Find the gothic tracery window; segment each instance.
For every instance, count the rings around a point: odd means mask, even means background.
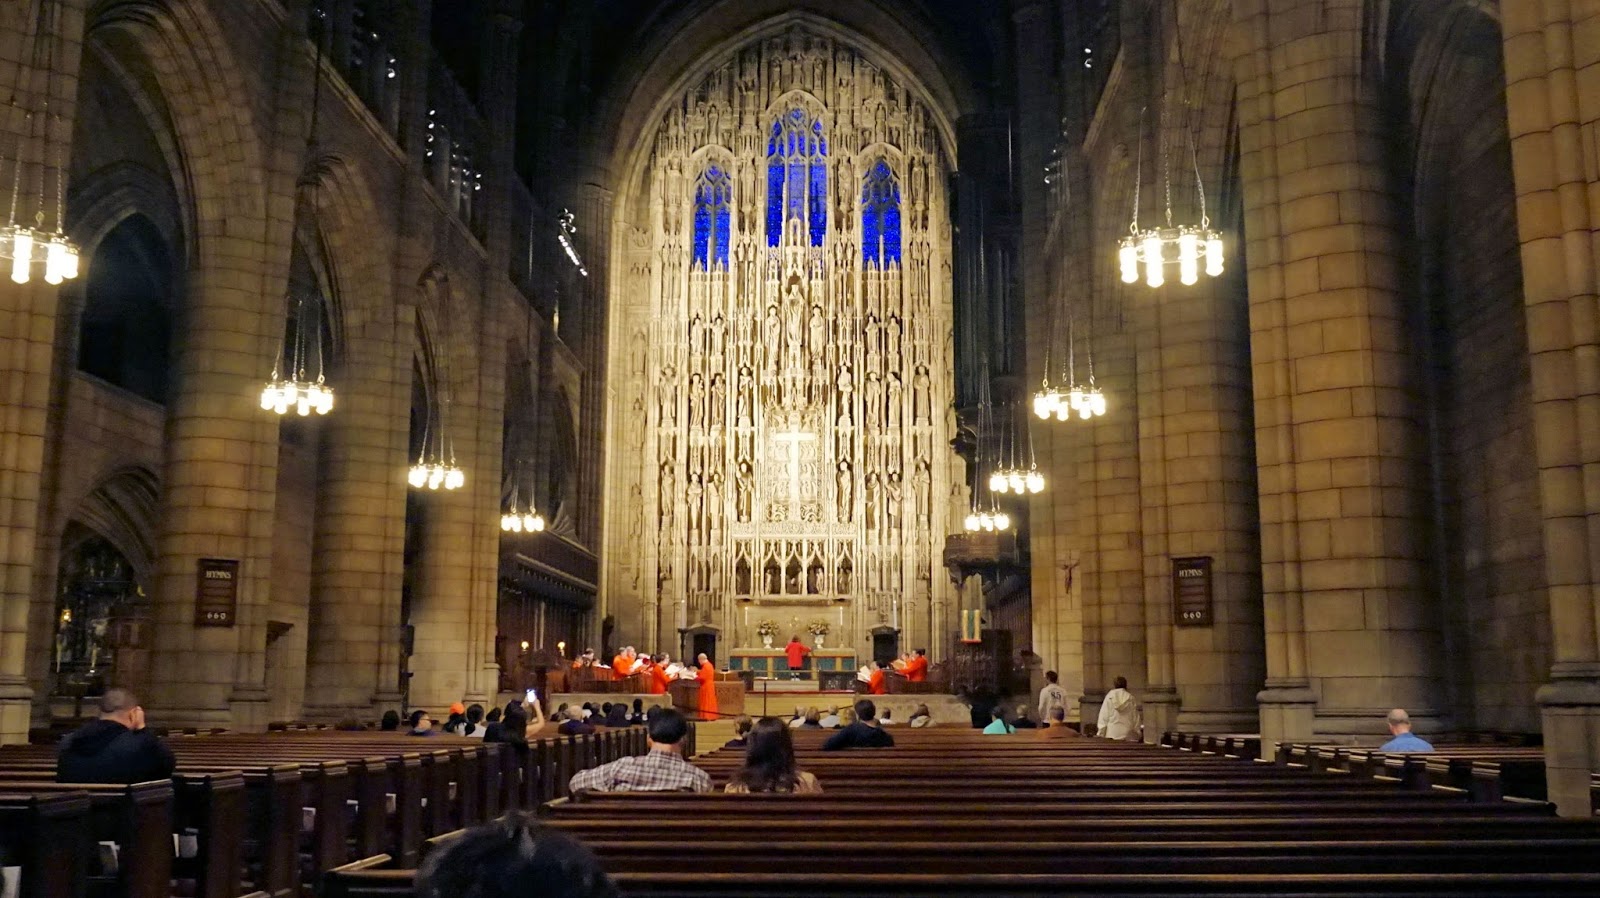
[[[802,108],[796,107],[790,109],[773,124],[768,149],[768,183],[767,234],[769,246],[779,246],[786,222],[797,219],[808,230],[810,246],[821,246],[826,232],[827,182],[826,162],[827,142],[821,121]]]
[[[899,264],[901,257],[900,187],[894,173],[886,160],[879,160],[869,171],[864,180],[862,194],[862,245],[864,262],[883,268],[891,263]]]
[[[725,269],[729,265],[731,181],[725,168],[713,162],[704,169],[696,182],[693,230],[695,265],[708,271],[714,264]]]

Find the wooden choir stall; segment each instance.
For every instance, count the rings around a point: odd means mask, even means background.
[[[715,686],[717,701],[717,718],[736,717],[744,713],[745,701],[745,687],[743,681],[736,672],[718,671]],[[672,681],[669,690],[674,707],[692,718],[698,717],[701,711],[700,697],[701,681],[697,679]]]

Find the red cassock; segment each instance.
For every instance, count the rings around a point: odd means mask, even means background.
[[[812,651],[803,644],[792,640],[785,648],[789,670],[799,670],[806,656]]]
[[[661,665],[652,665],[649,669],[651,676],[649,686],[649,690],[651,694],[658,695],[664,694],[668,691],[669,683],[669,679]]]
[[[885,674],[882,669],[871,671],[869,682],[869,693],[875,695],[882,695],[886,694],[885,679]]]
[[[708,661],[699,665],[698,676],[700,681],[699,690],[700,719],[709,720],[717,718],[718,707],[715,677],[717,672],[714,666]]]
[[[928,665],[927,657],[918,655],[906,663],[903,673],[910,682],[925,682]]]
[[[621,680],[627,678],[632,672],[632,663],[624,656],[620,654],[613,659],[612,670],[614,680]]]

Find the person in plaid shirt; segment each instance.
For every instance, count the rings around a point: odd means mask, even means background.
[[[648,721],[649,750],[645,755],[621,759],[577,774],[570,779],[569,790],[574,793],[588,791],[617,792],[679,791],[711,792],[711,779],[707,773],[689,763],[681,754],[680,747],[688,732],[688,725],[681,712],[668,708],[653,712]]]

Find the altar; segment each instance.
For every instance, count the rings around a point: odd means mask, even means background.
[[[793,673],[789,667],[785,651],[780,648],[742,648],[732,650],[729,655],[729,669],[735,671],[751,671],[759,678],[789,677]],[[856,655],[853,649],[820,649],[813,649],[808,657],[808,666],[800,672],[802,677],[808,679],[815,678],[819,671],[855,672],[856,668]]]

